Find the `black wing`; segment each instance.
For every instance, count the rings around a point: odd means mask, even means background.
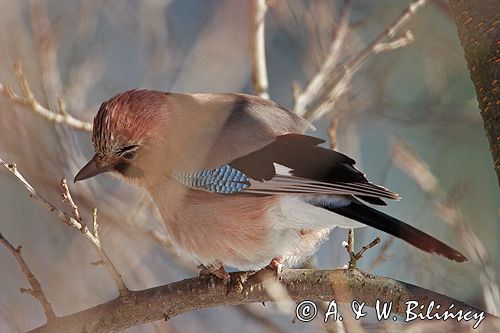
[[[328,194],[353,195],[372,204],[385,205],[384,201],[379,198],[399,199],[398,195],[381,186],[370,183],[361,172],[354,167],[355,161],[347,156],[333,150],[319,147],[324,140],[309,136],[297,134],[287,134],[276,138],[274,142],[259,150],[237,159],[223,166],[210,170],[206,170],[188,173],[182,172],[173,175],[177,180],[190,187],[225,194],[243,193],[259,195],[267,195],[287,193],[306,194]]]

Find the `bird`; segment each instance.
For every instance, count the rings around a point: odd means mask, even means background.
[[[174,93],[142,89],[124,91],[101,104],[93,122],[92,142],[96,155],[75,175],[74,182],[81,181],[108,171],[126,182],[146,190],[158,208],[171,241],[180,256],[201,266],[209,273],[227,281],[229,277],[225,267],[231,267],[242,270],[258,270],[268,266],[278,270],[284,266],[296,267],[312,256],[334,227],[355,228],[367,225],[396,237],[426,252],[436,254],[457,262],[468,260],[463,254],[428,234],[371,206],[386,206],[385,199],[400,200],[399,195],[382,186],[372,183],[355,166],[355,161],[341,152],[319,146],[326,141],[303,133],[314,128],[308,121],[271,100],[240,93]]]

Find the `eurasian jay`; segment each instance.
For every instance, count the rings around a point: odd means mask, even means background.
[[[130,90],[115,96],[103,103],[94,119],[92,140],[96,155],[75,175],[75,182],[109,171],[120,176],[126,181],[144,187],[158,207],[172,242],[181,256],[209,268],[210,272],[224,279],[228,277],[223,264],[240,269],[259,269],[271,263],[275,267],[280,264],[297,265],[312,255],[334,226],[350,228],[368,225],[397,237],[427,252],[438,254],[455,261],[462,262],[467,260],[461,253],[429,235],[397,219],[363,204],[385,205],[384,199],[400,199],[396,193],[368,181],[363,174],[354,167],[355,161],[342,153],[318,146],[325,140],[303,134],[305,130],[314,128],[309,122],[271,101],[254,96],[242,94],[193,94],[171,93],[149,90]],[[336,219],[336,213],[350,219]]]

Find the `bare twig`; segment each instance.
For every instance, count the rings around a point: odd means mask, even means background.
[[[30,108],[34,113],[42,117],[53,124],[63,124],[75,129],[78,130],[90,132],[92,131],[92,124],[90,123],[79,120],[73,117],[68,112],[61,113],[57,113],[42,106],[35,98],[33,94],[19,62],[14,65],[14,69],[21,85],[22,93],[19,95],[15,93],[11,87],[0,83],[0,94],[3,94],[16,104]]]
[[[72,216],[70,216],[53,205],[35,190],[18,171],[15,164],[8,164],[0,158],[0,164],[10,171],[23,185],[28,190],[30,197],[41,203],[43,207],[44,207],[54,214],[60,221],[81,231],[84,236],[89,240],[98,253],[102,262],[108,270],[113,278],[121,296],[126,295],[129,291],[124,282],[120,274],[102,247],[97,231],[97,223],[96,210],[93,211],[93,229],[91,232],[81,218],[77,207],[72,198],[68,188],[65,177],[61,180],[61,184],[63,196],[63,200],[68,203],[72,210]]]
[[[74,202],[68,188],[66,179],[64,177],[61,181],[61,186],[63,190],[62,199],[63,197],[63,202],[67,202],[71,209],[73,218],[77,220],[81,225],[85,225],[84,224],[80,215],[79,212],[78,208]],[[83,229],[86,227],[82,228]]]
[[[91,243],[97,251],[101,259],[103,265],[106,267],[113,278],[121,296],[125,296],[129,291],[124,282],[120,274],[102,247],[98,233],[97,212],[96,208],[93,211],[93,230],[91,231],[81,219],[78,210],[78,208],[74,202],[68,188],[66,179],[64,177],[61,181],[62,193],[63,201],[67,202],[73,212],[73,221],[77,221],[80,219],[78,224],[72,222],[72,226],[80,230]]]
[[[15,163],[8,164],[0,158],[0,163],[14,175],[23,185],[29,192],[29,196],[37,201],[45,208],[54,214],[55,214],[58,219],[66,224],[71,225],[68,221],[72,219],[65,213],[58,209],[54,206],[48,201],[37,193],[36,191],[17,170],[17,167]],[[74,221],[77,223],[79,221]]]
[[[394,162],[399,167],[418,184],[423,191],[431,196],[437,216],[452,226],[460,239],[468,256],[476,265],[479,271],[479,275],[483,288],[483,295],[485,302],[488,311],[494,314],[500,314],[500,293],[494,272],[490,265],[490,260],[487,252],[481,241],[477,236],[467,225],[463,218],[461,210],[457,206],[454,200],[450,200],[450,196],[442,189],[437,178],[433,174],[429,167],[410,147],[402,138],[398,137],[393,141],[392,152]]]
[[[369,244],[362,246],[361,250],[357,252],[354,256],[355,259],[357,260],[361,259],[364,254],[367,250],[372,248],[378,244],[379,244],[381,240],[379,235],[374,240],[369,243]]]
[[[427,0],[413,0],[409,5],[393,23],[388,27],[364,49],[357,54],[343,66],[341,70],[333,75],[328,75],[322,83],[322,88],[321,93],[318,93],[316,98],[310,98],[311,102],[307,105],[302,106],[295,111],[310,121],[318,119],[328,111],[332,109],[339,97],[347,91],[347,88],[353,76],[359,69],[364,62],[372,56],[380,52],[390,50],[404,46],[408,44],[413,40],[410,32],[406,32],[405,36],[394,41],[386,42],[387,39],[393,38],[398,31],[414,16],[419,9],[426,4]]]
[[[269,98],[268,87],[269,86],[267,74],[265,48],[265,20],[264,20],[267,9],[266,0],[252,0],[251,5],[252,14],[251,23],[252,35],[251,39],[252,61],[252,80],[255,93],[260,97],[268,99]]]
[[[57,317],[50,303],[44,293],[39,282],[35,276],[31,271],[27,264],[23,259],[21,251],[22,247],[18,246],[16,249],[0,232],[0,242],[4,244],[8,250],[12,253],[19,265],[23,273],[26,277],[32,289],[20,288],[21,293],[28,293],[34,297],[40,303],[43,308],[48,322]]]
[[[378,236],[372,241],[369,244],[362,246],[361,250],[356,253],[354,250],[354,230],[350,227],[348,235],[348,240],[346,243],[344,240],[343,244],[347,251],[349,255],[349,259],[348,268],[350,270],[357,269],[357,263],[363,256],[365,252],[380,243],[381,240],[379,236]]]
[[[344,241],[342,245],[345,247],[350,257],[349,264],[349,266],[351,262],[351,258],[354,257],[354,232],[353,228],[350,228],[348,231],[348,238],[347,242]],[[355,263],[354,266],[355,268]]]

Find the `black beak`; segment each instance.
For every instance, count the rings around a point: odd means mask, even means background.
[[[96,163],[97,155],[94,155],[94,157],[77,173],[74,179],[74,183],[75,182],[83,180],[88,179],[102,173],[109,171],[110,169],[109,167],[105,167],[99,168]]]

